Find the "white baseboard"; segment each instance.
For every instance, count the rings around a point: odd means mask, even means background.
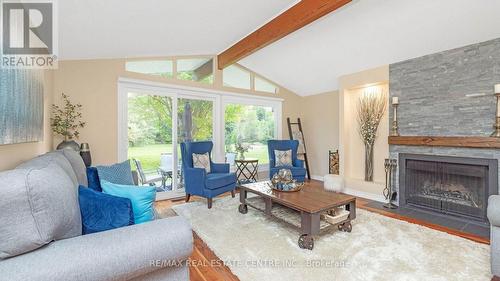
[[[324,177],[323,176],[315,175],[311,175],[311,179],[320,181],[324,181]]]
[[[387,201],[383,195],[376,194],[362,191],[356,189],[350,188],[345,187],[343,191],[341,192],[351,195],[375,201],[386,203]],[[315,175],[311,175],[311,179],[320,181],[324,181],[324,177],[323,176]],[[372,183],[365,183],[368,184],[374,184]]]
[[[344,188],[343,192],[350,195],[367,199],[384,203],[387,201],[383,195],[374,194],[349,188]]]
[[[170,191],[162,192],[157,192],[156,195],[156,200],[154,201],[159,201],[177,198],[185,197],[185,190],[183,189],[179,190]]]

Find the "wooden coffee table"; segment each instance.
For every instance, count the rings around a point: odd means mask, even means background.
[[[337,226],[340,231],[351,232],[352,228],[351,221],[355,219],[356,215],[356,198],[353,196],[331,192],[324,190],[322,185],[314,183],[306,183],[301,191],[293,192],[282,192],[271,189],[267,182],[251,183],[240,185],[240,200],[239,213],[246,214],[249,206],[264,212],[266,214],[285,221],[290,224],[299,228],[300,234],[298,244],[300,248],[312,250],[314,246],[314,235],[318,235],[320,231],[330,226]],[[349,213],[348,217],[334,225],[326,223],[320,219],[322,214],[335,208],[344,206]],[[294,210],[300,218],[297,224],[278,215],[283,213],[283,211],[276,211],[277,208]],[[252,193],[258,195],[257,197],[247,198],[247,193]],[[263,201],[263,205],[256,204],[256,199]]]

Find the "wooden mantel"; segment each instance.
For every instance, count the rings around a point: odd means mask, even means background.
[[[430,146],[453,147],[480,148],[492,148],[496,149],[500,148],[500,138],[489,137],[461,136],[388,136],[388,143],[391,145],[418,146]]]

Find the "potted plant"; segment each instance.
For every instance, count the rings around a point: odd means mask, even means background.
[[[240,137],[238,137],[238,139],[235,145],[235,150],[237,153],[239,157],[239,159],[243,160],[245,159],[245,155],[244,154],[249,151],[250,147],[250,145],[243,143],[242,138]]]
[[[59,106],[55,104],[52,105],[52,116],[50,119],[51,127],[54,134],[62,136],[64,139],[57,147],[57,149],[72,149],[79,152],[79,144],[74,141],[74,139],[78,139],[79,135],[80,134],[78,130],[85,127],[86,123],[81,121],[82,117],[82,113],[81,112],[82,108],[82,104],[74,104],[69,100],[68,96],[62,93],[62,97],[63,105]]]

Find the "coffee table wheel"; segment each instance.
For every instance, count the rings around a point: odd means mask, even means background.
[[[314,246],[314,241],[312,236],[305,234],[301,235],[300,236],[298,242],[299,247],[303,249],[305,249],[312,250]]]
[[[241,204],[240,204],[238,209],[241,214],[246,214],[248,212],[248,208],[247,205]]]
[[[346,222],[338,225],[338,229],[341,231],[348,232],[350,233],[352,230],[352,226],[350,222],[351,221],[347,222]]]

